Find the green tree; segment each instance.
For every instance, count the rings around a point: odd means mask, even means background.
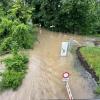
[[[32,4],[34,0],[23,0],[23,2],[25,2],[27,4],[31,5]],[[37,1],[38,0],[36,0],[36,1]]]
[[[59,12],[61,7],[61,0],[34,0],[33,3],[33,4],[35,8],[35,11],[34,9],[32,17],[33,19],[33,23],[37,23],[36,24],[38,23],[45,27],[50,29],[50,25],[51,27],[52,25],[56,27],[54,29],[58,29],[56,28],[57,25]]]
[[[95,12],[96,8],[95,10],[96,7],[95,0],[83,0],[85,1],[81,0],[67,0],[64,2],[63,3],[61,14],[64,14],[64,18],[66,15],[66,19],[65,20],[67,29],[69,29],[69,31],[75,33],[75,32],[82,33],[89,33],[93,32],[93,25],[96,19],[95,18]]]
[[[35,9],[32,11],[32,19],[33,23],[37,24],[42,22],[42,18],[41,9],[42,0],[33,0],[32,6],[33,5]]]
[[[41,7],[41,9],[42,13],[41,11],[43,18],[44,22],[44,26],[49,28],[51,25],[55,25],[56,24],[56,20],[58,16],[60,9],[60,5],[61,7],[60,2],[62,0],[43,0]]]
[[[0,39],[2,39],[8,36],[11,32],[11,30],[13,22],[7,18],[5,17],[3,18],[1,18],[0,29]]]
[[[100,1],[98,0],[96,3],[96,7],[97,11],[96,9],[97,13],[96,11],[97,15],[96,13],[97,17],[96,15],[97,21],[95,25],[95,28],[97,33],[100,33]]]
[[[6,15],[8,10],[9,10],[13,3],[13,0],[0,0],[0,4],[2,4],[3,10],[5,11]]]
[[[27,5],[24,5],[26,4],[22,1],[24,0],[16,0],[14,4],[11,8],[10,10],[9,8],[8,17],[11,18],[12,20],[19,19],[22,23],[26,23],[25,24],[29,21],[30,21],[32,13],[32,8]]]
[[[32,0],[34,1],[33,4],[35,8],[35,9],[32,16],[34,24],[35,23],[40,23],[46,28],[50,29],[50,26],[55,25],[54,30],[59,31],[71,32],[74,33],[89,34],[95,33],[95,30],[98,25],[99,27],[99,23],[97,26],[97,19],[100,20],[98,16],[97,18],[97,9],[96,11],[97,7],[96,2],[95,0],[83,0],[85,1],[81,0],[34,0],[36,1]]]
[[[28,25],[22,24],[20,24],[16,26],[13,31],[12,36],[15,42],[16,41],[18,43],[19,47],[24,48],[32,48],[34,43],[36,39],[35,35],[36,37],[35,32],[37,32],[32,29],[36,29],[35,28]]]
[[[5,12],[4,12],[2,4],[0,2],[0,18],[2,18],[5,14]]]

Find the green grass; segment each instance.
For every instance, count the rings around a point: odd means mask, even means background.
[[[97,76],[100,77],[100,47],[84,47],[80,49],[80,51],[85,59],[85,61],[86,59],[91,68],[95,71]]]
[[[97,77],[98,76],[100,79],[100,47],[84,47],[80,49],[80,51],[83,56],[90,66],[92,70],[93,69],[95,72]],[[96,89],[96,92],[94,93],[100,94],[100,87],[99,85]],[[100,80],[99,79],[99,81],[100,81]]]

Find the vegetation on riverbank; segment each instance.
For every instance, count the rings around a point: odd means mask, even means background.
[[[97,83],[100,83],[100,47],[84,47],[80,49],[80,51],[84,58],[87,62],[92,70],[95,72],[97,77],[99,77],[99,82]],[[100,94],[100,86],[98,86],[95,92],[98,94]]]
[[[17,42],[20,48],[24,48],[27,49],[32,48],[34,44],[37,39],[36,30],[35,26],[33,25],[31,20],[32,12],[32,8],[29,7],[23,4],[25,3],[20,0],[9,2],[8,1],[8,0],[7,1],[6,1],[1,2],[0,0],[0,15],[2,12],[2,16],[0,16],[0,54],[3,54],[5,52],[10,52],[11,50],[11,45],[13,41]],[[7,5],[5,6],[4,4],[6,3]],[[6,9],[4,8],[9,7]]]
[[[23,0],[15,0],[17,1],[11,0],[2,0],[4,1],[0,1],[0,36],[0,55],[8,53],[12,54],[12,56],[10,57],[5,58],[3,61],[4,65],[5,65],[5,69],[3,73],[1,73],[0,88],[2,90],[8,89],[12,89],[14,90],[18,88],[21,84],[27,70],[28,57],[18,52],[23,49],[28,49],[33,48],[34,44],[37,39],[37,34],[36,27],[32,24],[32,20],[31,15],[32,17],[32,10],[34,9],[30,8],[27,4],[25,4]]]
[[[25,76],[25,75],[27,68],[28,58],[24,55],[18,53],[18,45],[15,43],[11,44],[13,45],[12,52],[12,56],[10,57],[5,58],[3,61],[3,63],[4,63],[6,68],[4,72],[2,74],[2,80],[0,82],[0,89],[2,90],[9,89],[13,89],[14,90],[18,88],[22,83],[22,81]]]

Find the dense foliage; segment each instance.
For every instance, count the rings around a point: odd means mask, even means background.
[[[5,58],[3,62],[4,62],[6,68],[5,72],[2,73],[2,79],[0,83],[0,86],[1,90],[9,89],[9,88],[14,90],[18,88],[21,84],[26,72],[27,67],[28,59],[25,55],[18,54],[18,45],[16,42],[11,45],[14,46],[10,49],[12,49],[12,55],[13,53],[12,57]]]
[[[8,36],[11,32],[12,25],[12,21],[6,18],[1,18],[0,29],[0,39],[2,39]]]
[[[2,81],[0,84],[0,86],[2,90],[11,88],[15,90],[16,89],[21,85],[22,81],[22,80],[24,77],[24,73],[23,72],[9,71],[5,71],[7,72],[3,73],[2,78],[3,76]]]
[[[19,53],[19,49],[23,48],[28,49],[28,48],[32,48],[37,38],[35,27],[32,23],[32,19],[31,19],[33,7],[29,7],[29,4],[26,4],[24,0],[0,0],[0,54],[5,54],[3,53],[11,52],[12,56],[10,57],[5,58],[3,62],[4,63],[6,68],[4,72],[0,75],[2,75],[2,78],[0,82],[0,89],[14,89],[14,90],[18,88],[21,84],[24,77],[25,77],[25,72],[26,74],[27,70],[28,57],[24,55],[20,54]]]
[[[35,43],[36,39],[37,39],[36,36],[36,32],[35,27],[32,26],[28,24],[26,24],[19,22],[16,20],[13,21],[7,18],[3,18],[1,19],[0,30],[0,44],[1,44],[0,48],[0,52],[11,50],[11,46],[10,48],[12,42],[15,41],[19,44],[20,48],[32,48],[34,43]]]
[[[13,57],[5,59],[4,61],[5,65],[7,68],[5,69],[10,70],[11,70],[19,72],[24,72],[26,68],[27,68],[25,64],[28,62],[28,58],[26,56],[20,55],[16,55],[18,56],[15,56],[12,58]]]
[[[26,6],[22,0],[17,0],[15,4],[13,5],[12,6],[8,11],[8,14],[7,14],[9,18],[13,20],[16,19],[20,20],[22,23],[27,24],[27,22],[31,20],[32,8],[27,5]]]
[[[100,32],[100,1],[98,0],[15,0],[17,1],[10,0],[12,2],[9,2],[9,0],[3,0],[2,0],[0,4],[0,13],[2,16],[5,15],[11,20],[16,20],[20,21],[20,22],[25,24],[33,22],[35,24],[40,24],[44,27],[51,30],[58,31],[67,32],[83,34],[95,34]],[[3,12],[4,10],[4,14]]]
[[[100,25],[100,15],[99,10],[100,6],[100,2],[96,2],[96,0],[30,0],[33,1],[33,6],[34,4],[35,10],[33,12],[33,23],[39,23],[44,27],[50,29],[52,29],[53,28],[49,26],[54,26],[53,29],[53,30],[57,31],[70,32],[74,33],[76,32],[82,34],[93,34],[97,33]]]
[[[34,36],[32,36],[34,32],[32,28],[33,27],[31,27],[28,25],[23,24],[19,24],[19,25],[15,27],[13,32],[12,35],[13,38],[16,42],[17,40],[17,44],[18,43],[20,47],[25,48],[32,48],[33,45],[31,44],[33,44],[35,40]]]
[[[12,42],[12,37],[8,37],[6,38],[5,38],[1,44],[0,49],[0,54],[3,54],[5,52],[10,52],[11,48],[11,46],[10,46]]]
[[[97,15],[97,23],[95,24],[95,28],[98,34],[99,32],[100,34],[100,1],[98,1],[96,5],[97,9],[97,13],[96,11]]]
[[[0,1],[0,15],[3,15],[1,16],[0,17],[0,45],[1,43],[0,48],[0,53],[2,53],[6,51],[10,51],[11,49],[11,45],[13,42],[14,41],[18,43],[21,49],[22,48],[32,48],[37,38],[36,37],[36,31],[34,25],[32,25],[31,17],[32,13],[32,9],[34,8],[27,6],[29,5],[24,4],[24,0],[15,0],[17,1],[10,0],[13,2],[9,2],[8,0],[2,0],[4,1]],[[7,10],[6,8],[7,6]]]

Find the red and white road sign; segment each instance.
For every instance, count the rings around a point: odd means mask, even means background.
[[[70,73],[67,72],[63,73],[63,78],[69,78],[69,74]]]

